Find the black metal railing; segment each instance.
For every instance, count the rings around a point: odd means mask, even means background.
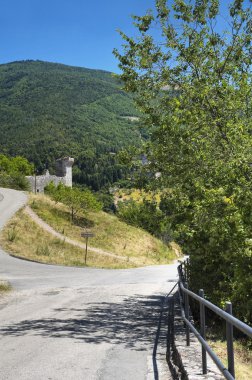
[[[189,290],[187,281],[188,277],[188,270],[189,268],[188,259],[178,266],[179,281],[178,282],[181,313],[182,318],[186,326],[186,342],[188,347],[190,344],[190,329],[197,338],[201,344],[202,348],[202,370],[203,374],[207,374],[207,357],[206,353],[208,353],[223,375],[227,380],[235,380],[235,366],[234,359],[233,336],[233,327],[235,327],[249,337],[252,338],[252,328],[232,315],[232,306],[231,302],[227,302],[225,311],[205,299],[203,289],[199,289],[199,295]],[[228,368],[224,365],[215,353],[210,347],[206,341],[206,335],[205,308],[209,309],[220,317],[226,321],[227,356],[228,360]],[[199,303],[200,317],[200,331],[197,330],[190,319],[189,314],[189,297],[190,297]]]

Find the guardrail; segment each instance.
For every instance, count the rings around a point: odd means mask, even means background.
[[[234,360],[233,337],[233,327],[235,327],[249,337],[252,338],[252,328],[232,315],[232,306],[231,302],[226,302],[226,312],[204,298],[204,293],[203,289],[199,290],[199,295],[189,290],[187,282],[188,268],[188,262],[187,260],[178,266],[179,279],[178,283],[179,291],[179,296],[182,318],[186,325],[186,340],[187,346],[190,346],[190,329],[202,345],[202,370],[203,374],[207,374],[207,357],[206,353],[208,353],[223,375],[227,380],[235,380],[235,365]],[[215,353],[210,347],[206,341],[205,307],[209,309],[226,321],[227,356],[228,360],[228,367],[227,369]],[[189,312],[189,296],[199,303],[200,307],[200,331],[198,331],[190,321]]]

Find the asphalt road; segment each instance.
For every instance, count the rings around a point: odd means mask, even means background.
[[[0,278],[10,281],[14,289],[10,295],[0,300],[0,380],[6,380],[80,380],[156,380],[169,379],[168,368],[164,359],[165,351],[165,310],[161,314],[164,297],[173,286],[176,279],[176,264],[124,270],[109,270],[55,266],[34,263],[12,258],[0,249]],[[27,201],[25,194],[12,190],[0,189],[0,193],[4,197],[0,202],[0,227],[4,225],[10,216]],[[157,356],[153,357],[154,346],[157,351]]]

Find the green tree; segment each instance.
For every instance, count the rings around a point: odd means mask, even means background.
[[[12,170],[14,173],[18,173],[24,175],[32,175],[34,172],[34,168],[33,164],[30,164],[26,158],[19,156],[17,156],[10,159],[12,164]]]
[[[82,190],[78,188],[72,188],[59,184],[56,188],[52,182],[46,188],[47,193],[51,195],[53,199],[57,202],[61,202],[69,208],[71,216],[71,221],[73,222],[76,215],[81,211],[85,213],[89,211],[97,211],[101,209],[101,203],[97,201],[97,200],[90,190],[86,189]]]
[[[144,198],[141,202],[133,201],[135,200],[124,201],[118,202],[118,207],[117,211],[119,218],[130,224],[134,226],[139,227],[144,229],[153,235],[161,239],[167,243],[170,241],[170,232],[168,229],[168,225],[166,225],[166,221],[163,213],[159,208],[156,199],[149,200]]]
[[[19,190],[29,190],[29,184],[24,175],[29,175],[33,173],[33,165],[29,163],[26,159],[20,156],[14,157],[10,157],[0,154],[0,186],[5,187],[13,188]]]
[[[120,32],[125,42],[123,52],[115,50],[115,54],[119,59],[126,90],[133,92],[137,103],[144,115],[144,124],[152,129],[152,138],[146,149],[149,163],[148,168],[149,172],[161,172],[161,178],[154,185],[169,187],[171,191],[161,203],[177,240],[191,257],[191,285],[197,288],[204,287],[209,297],[220,304],[229,297],[237,303],[236,314],[241,316],[246,320],[251,320],[251,281],[246,273],[252,270],[251,231],[252,209],[251,189],[252,185],[252,154],[251,81],[252,47],[251,43],[252,25],[251,7],[246,6],[246,1],[238,0],[229,3],[225,28],[219,26],[223,23],[218,0],[176,0],[169,2],[162,0],[156,0],[156,12],[149,12],[142,17],[134,16],[134,23],[139,32],[137,38],[131,38]]]
[[[7,155],[0,154],[0,171],[10,175],[15,174],[25,175],[29,175],[33,174],[33,169],[34,171],[33,165],[29,163],[27,159],[21,156],[11,157],[5,156]]]

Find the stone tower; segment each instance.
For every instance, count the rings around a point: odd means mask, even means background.
[[[56,176],[59,177],[64,177],[64,184],[69,187],[72,187],[72,167],[74,162],[74,158],[69,157],[66,157],[56,160]]]

